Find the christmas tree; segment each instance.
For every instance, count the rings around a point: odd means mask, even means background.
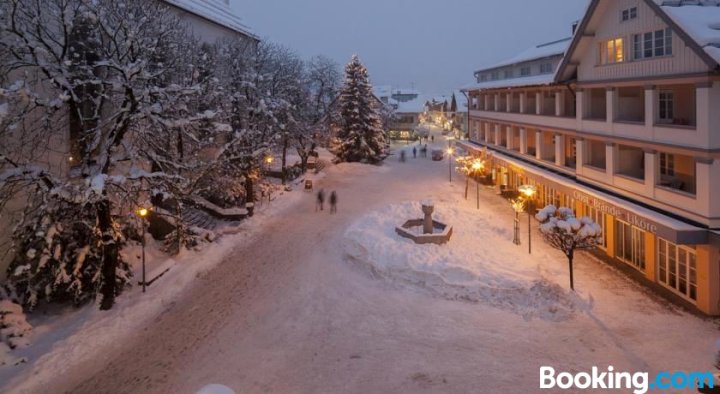
[[[346,68],[346,79],[339,98],[339,106],[341,125],[333,151],[339,162],[354,162],[377,163],[384,159],[385,135],[379,113],[380,103],[374,98],[371,85],[369,81],[367,69],[361,63],[356,54]]]

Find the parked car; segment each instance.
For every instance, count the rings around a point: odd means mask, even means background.
[[[444,151],[440,149],[433,149],[431,155],[433,161],[442,161],[444,156]]]

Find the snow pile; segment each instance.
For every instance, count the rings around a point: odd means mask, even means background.
[[[0,366],[11,365],[16,365],[27,361],[23,358],[15,357],[10,350],[18,347],[25,347],[29,346],[28,336],[31,334],[32,328],[26,319],[21,306],[8,300],[0,300]]]
[[[537,318],[554,321],[570,319],[577,308],[574,297],[558,285],[546,280],[541,273],[538,266],[530,262],[525,248],[519,248],[507,240],[511,235],[511,224],[506,228],[497,227],[498,222],[457,206],[436,205],[434,218],[455,227],[453,238],[445,245],[418,245],[395,234],[395,227],[408,220],[422,217],[420,202],[408,202],[389,206],[367,214],[349,227],[345,234],[345,252],[353,260],[369,266],[373,273],[397,283],[417,285],[437,295],[450,299],[484,303],[521,315],[527,319]]]

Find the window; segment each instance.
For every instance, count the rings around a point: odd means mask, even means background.
[[[656,57],[668,56],[672,55],[672,30],[668,28],[661,30],[633,35],[633,58],[636,60],[651,58]]]
[[[505,79],[508,79],[513,77],[513,70],[505,70],[503,74]]]
[[[658,97],[659,101],[658,106],[658,118],[661,123],[673,123],[674,119],[674,95],[673,91],[660,91]]]
[[[661,175],[670,176],[675,176],[675,156],[672,154],[664,153],[660,153],[660,171]]]
[[[609,64],[620,63],[624,61],[624,40],[621,38],[617,38],[601,43],[600,46],[600,52],[599,54],[600,64]]]
[[[544,63],[540,65],[540,72],[541,74],[545,74],[552,73],[553,71],[552,64],[550,63]]]
[[[498,72],[492,72],[491,75],[491,80],[497,80],[499,79],[499,75]]]
[[[586,212],[588,217],[589,217],[602,228],[602,242],[599,246],[604,249],[608,248],[607,247],[606,222],[606,218],[605,214],[601,211],[592,207],[587,206]]]
[[[684,296],[696,302],[697,298],[697,269],[696,252],[691,248],[675,244],[658,237],[658,281]]]
[[[480,82],[483,82],[487,80],[487,76],[486,74],[482,74],[481,76],[480,74]]]
[[[632,19],[636,19],[638,16],[638,11],[637,7],[631,7],[633,8],[626,9],[621,12],[621,20],[623,21],[627,21]]]
[[[617,220],[616,223],[616,256],[621,260],[630,264],[636,268],[641,270],[645,270],[645,232],[627,223]]]
[[[520,71],[521,76],[529,76],[531,73],[531,68],[529,67],[522,67]]]

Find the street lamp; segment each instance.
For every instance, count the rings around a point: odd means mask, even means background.
[[[471,167],[474,175],[476,179],[476,208],[479,209],[479,181],[478,177],[481,173],[484,168],[484,162],[480,159],[475,159]]]
[[[537,187],[533,185],[523,185],[518,188],[519,192],[523,194],[526,198],[527,202],[528,224],[528,251],[531,255],[531,219],[533,207],[533,198],[537,191]]]
[[[143,293],[147,292],[146,291],[146,258],[145,249],[146,239],[145,241],[146,235],[146,218],[149,213],[149,209],[140,207],[137,211],[136,214],[141,218],[142,222],[142,283]]]
[[[514,234],[513,243],[517,245],[521,244],[519,236],[520,229],[519,226],[520,219],[519,218],[519,214],[523,211],[525,206],[525,202],[521,199],[517,199],[512,201],[512,206],[514,210],[515,214],[514,225]]]
[[[447,149],[449,168],[449,181],[452,182],[452,156],[454,152],[453,148],[452,147],[448,147]]]

